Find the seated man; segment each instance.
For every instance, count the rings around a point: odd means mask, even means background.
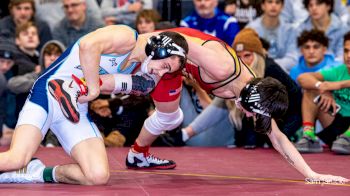
[[[327,144],[331,146],[331,150],[337,153],[346,154],[350,154],[350,96],[349,98],[350,90],[350,32],[344,36],[344,60],[345,64],[318,72],[312,73],[304,73],[298,77],[298,81],[304,90],[302,107],[303,127],[303,138],[296,144],[296,148],[301,152],[322,152],[322,147],[318,138],[319,137]],[[321,132],[316,135],[314,130],[316,118],[319,120],[324,128]],[[319,99],[315,97],[319,95]]]
[[[290,72],[290,75],[295,82],[298,76],[303,73],[310,72],[315,72],[325,68],[327,68],[340,65],[341,63],[335,60],[334,56],[330,54],[327,54],[328,42],[329,40],[321,30],[313,29],[309,31],[305,30],[301,34],[298,38],[298,46],[302,55],[299,59],[299,63],[292,68]]]

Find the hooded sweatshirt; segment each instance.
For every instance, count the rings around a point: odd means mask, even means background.
[[[28,93],[39,76],[40,75],[35,72],[31,72],[26,74],[13,77],[8,81],[7,88],[11,91],[16,94],[24,93]],[[58,45],[62,50],[63,51],[65,50],[65,46],[60,42],[56,40],[51,40],[46,43],[42,48],[40,52],[39,63],[41,67],[42,73],[45,69],[44,62],[44,50],[50,43],[54,43]]]

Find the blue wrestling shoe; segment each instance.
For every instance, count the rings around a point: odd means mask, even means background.
[[[21,169],[14,171],[8,172],[4,172],[0,174],[0,183],[43,183],[44,181],[43,177],[43,173],[45,166],[39,159],[33,158],[28,164],[28,165]]]
[[[160,159],[151,154],[147,153],[147,154],[135,152],[131,149],[130,149],[126,159],[126,165],[128,169],[157,169],[161,170],[172,169],[176,167],[176,163],[174,161],[170,160],[166,160]]]

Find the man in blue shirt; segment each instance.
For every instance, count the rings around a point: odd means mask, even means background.
[[[331,67],[336,66],[341,64],[341,62],[335,60],[334,56],[332,54],[328,54],[327,52],[329,40],[322,31],[315,29],[308,31],[307,30],[303,31],[299,37],[297,42],[301,52],[302,56],[300,56],[298,64],[293,67],[290,72],[292,79],[296,81],[298,76],[303,73],[310,72],[316,72],[322,69]]]
[[[196,9],[189,15],[182,20],[181,21],[180,26],[193,28],[199,30],[203,32],[217,37],[224,41],[229,45],[232,45],[234,39],[236,35],[239,31],[239,26],[237,20],[233,17],[226,14],[217,8],[218,4],[218,0],[193,0],[194,5]]]

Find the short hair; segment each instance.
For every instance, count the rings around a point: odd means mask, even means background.
[[[186,55],[187,56],[189,49],[189,48],[188,44],[186,40],[181,34],[174,32],[169,31],[165,31],[161,33],[160,34],[160,35],[164,35],[172,39],[176,45],[177,44],[179,46],[185,51]],[[181,69],[184,66],[187,60],[187,58],[180,56]]]
[[[237,4],[237,0],[226,0],[224,1],[225,5]]]
[[[271,77],[267,77],[265,78],[254,78],[241,90],[240,97],[248,97],[253,94],[251,94],[252,89],[256,89],[259,95],[259,100],[257,104],[267,115],[260,114],[255,112],[256,121],[255,122],[255,131],[259,133],[266,134],[271,132],[271,118],[276,120],[281,119],[286,112],[288,108],[289,102],[288,97],[288,93],[285,86],[277,80]],[[244,109],[248,111],[253,112],[250,106],[252,103],[243,98],[245,100],[240,102]],[[256,97],[253,98],[256,99]]]
[[[16,27],[16,31],[15,32],[16,38],[18,38],[20,34],[20,33],[25,31],[31,27],[35,27],[38,31],[38,27],[32,22],[27,22],[25,23],[20,25]]]
[[[325,4],[330,6],[330,10],[329,13],[332,13],[333,11],[334,4],[334,0],[316,0],[318,4],[320,4],[325,3]],[[308,5],[309,5],[311,0],[303,0],[303,3],[306,10],[308,10]]]
[[[323,31],[315,29],[312,29],[308,31],[306,30],[302,31],[302,32],[298,38],[297,39],[297,43],[298,47],[300,47],[306,43],[306,42],[310,41],[314,41],[319,43],[326,47],[328,47],[329,43],[329,39],[328,38]]]
[[[152,21],[156,24],[161,20],[161,16],[160,15],[156,10],[146,9],[141,11],[140,11],[137,16],[135,22],[136,25],[140,23],[141,22],[141,18],[145,18],[147,21],[147,19]]]
[[[35,12],[35,4],[34,0],[10,0],[8,7],[8,8],[11,13],[11,10],[13,7],[23,3],[30,3],[32,7],[34,14]]]
[[[59,55],[63,53],[63,49],[56,43],[52,42],[53,43],[48,43],[45,47],[43,51],[43,54],[59,54]]]
[[[266,0],[261,0],[261,3],[265,3]],[[281,1],[281,2],[284,6],[284,0],[278,0]]]

